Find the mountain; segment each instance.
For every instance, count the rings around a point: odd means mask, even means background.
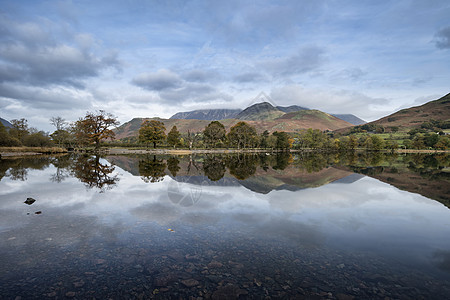
[[[208,120],[213,121],[217,120],[230,119],[234,118],[242,111],[239,109],[205,109],[201,110],[197,110],[185,112],[179,112],[170,117],[170,119],[187,119]]]
[[[275,120],[282,124],[282,122],[288,122],[290,121],[300,128],[311,128],[323,130],[333,130],[345,127],[351,124],[332,115],[323,112],[318,110],[302,110],[299,111],[287,113],[280,117]],[[293,130],[286,130],[285,128],[281,129],[281,130],[288,131],[295,131]]]
[[[6,120],[2,118],[0,118],[0,122],[7,128],[11,128],[13,127],[11,123]]]
[[[285,107],[281,106],[276,106],[277,109],[281,111],[286,113],[298,111],[303,110],[309,110],[309,108],[304,107],[296,105],[292,105],[290,106]]]
[[[338,118],[354,125],[361,125],[367,123],[367,122],[363,120],[352,114],[330,114]]]
[[[264,102],[254,104],[247,108],[241,111],[233,118],[219,119],[228,132],[230,128],[241,120],[245,120],[249,125],[254,126],[257,132],[261,133],[266,130],[270,132],[279,131],[292,132],[296,132],[302,129],[312,128],[322,130],[334,130],[342,128],[351,127],[352,124],[326,113],[316,110],[305,109],[286,113],[282,111],[268,102]],[[186,134],[188,131],[192,133],[202,132],[212,119],[218,119],[222,117],[227,113],[236,113],[237,110],[201,110],[197,111],[180,113],[176,114],[169,119],[151,118],[165,123],[166,133],[175,125],[181,134]],[[150,118],[134,118],[114,130],[116,134],[116,138],[125,141],[138,135],[138,131],[143,121]],[[287,111],[299,108],[299,106],[291,106],[289,107],[281,107]],[[196,115],[202,119],[189,119]],[[183,117],[179,119],[175,118],[176,116]]]
[[[381,125],[386,128],[393,127],[399,127],[403,130],[418,128],[425,122],[429,122],[430,120],[443,121],[450,121],[450,94],[447,94],[439,99],[431,101],[419,106],[404,109],[375,121],[368,123],[371,124]]]
[[[237,119],[244,120],[260,121],[263,120],[273,120],[284,115],[284,112],[278,109],[268,102],[264,102],[260,103],[257,103],[248,107],[239,113],[236,117]]]

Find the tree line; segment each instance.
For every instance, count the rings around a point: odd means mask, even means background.
[[[184,136],[179,132],[177,127],[173,126],[166,136],[166,129],[163,122],[156,120],[145,120],[139,129],[138,140],[139,144],[145,144],[148,149],[151,145],[154,148],[165,143],[172,148],[183,147],[191,149],[197,147],[212,149],[217,148],[235,148],[239,149],[258,148],[269,148],[286,150],[291,148],[293,140],[286,132],[273,132],[271,135],[267,130],[259,135],[254,127],[245,122],[239,122],[230,128],[228,134],[224,125],[218,121],[213,121],[208,124],[202,132],[192,133],[189,131]]]
[[[346,135],[337,135],[312,128],[292,133],[277,131],[270,133],[266,130],[258,134],[256,128],[243,121],[238,122],[227,131],[224,125],[218,121],[212,121],[200,132],[189,132],[181,133],[175,125],[167,134],[164,123],[158,120],[149,119],[143,121],[136,137],[131,138],[133,147],[139,145],[156,148],[158,146],[177,148],[204,148],[208,149],[225,148],[248,149],[254,148],[283,150],[296,149],[308,149],[328,151],[353,151],[358,149],[374,151],[399,149],[399,145],[393,138],[385,139],[375,133],[367,132],[367,130],[381,133],[386,131],[378,125],[368,125],[356,126]],[[12,120],[12,128],[7,129],[0,123],[0,146],[21,146],[44,147],[56,146],[68,148],[78,148],[93,147],[97,151],[107,140],[112,146],[111,141],[115,139],[114,127],[119,125],[117,118],[110,113],[101,110],[94,112],[87,112],[85,116],[74,122],[70,123],[60,117],[52,117],[49,122],[55,127],[55,131],[50,134],[38,130],[29,126],[26,119]],[[409,131],[409,138],[403,141],[402,147],[416,149],[450,149],[450,137],[442,132],[425,132],[428,123],[420,128]],[[429,122],[434,126],[444,126],[440,123]]]

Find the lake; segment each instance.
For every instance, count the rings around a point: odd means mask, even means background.
[[[450,293],[450,156],[421,154],[408,155],[368,154],[329,155],[306,153],[263,153],[250,155],[141,156],[137,155],[100,157],[85,155],[43,156],[0,159],[0,299],[10,299],[249,299],[449,299]]]

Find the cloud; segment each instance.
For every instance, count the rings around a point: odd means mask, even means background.
[[[196,102],[205,103],[218,101],[222,101],[229,102],[234,98],[232,96],[226,93],[220,92],[217,88],[213,86],[208,84],[190,83],[185,83],[181,88],[162,91],[160,94],[161,99],[165,101],[169,101],[171,103]]]
[[[191,102],[195,103],[202,102],[227,101],[227,102],[232,100],[232,96],[219,91],[217,87],[205,82],[209,73],[213,77],[216,73],[209,70],[200,70],[196,69],[190,72],[185,73],[181,76],[171,70],[165,69],[161,69],[156,72],[141,74],[135,77],[132,81],[133,84],[145,90],[157,92],[162,103],[182,103]]]
[[[233,77],[233,81],[239,83],[245,83],[260,82],[264,82],[268,80],[267,76],[264,74],[256,72],[246,72],[237,75]]]
[[[27,23],[18,23],[0,15],[0,25],[2,34],[0,46],[0,82],[14,82],[37,86],[60,85],[72,86],[82,88],[83,86],[82,80],[91,77],[96,77],[103,70],[109,67],[120,67],[116,52],[103,57],[96,56],[92,48],[94,43],[93,37],[87,34],[81,34],[70,36],[68,41],[64,42],[58,34],[52,31],[51,27],[44,29],[45,24]]]
[[[132,83],[142,88],[152,91],[161,91],[169,89],[176,88],[180,86],[182,82],[182,80],[179,75],[169,70],[165,69],[161,69],[154,73],[149,73],[141,74],[136,77],[132,79]]]
[[[72,88],[54,87],[50,89],[46,88],[27,86],[12,84],[0,84],[0,97],[11,99],[19,101],[24,108],[30,108],[50,110],[72,110],[75,102],[78,108],[89,107],[92,100],[89,93],[77,91]]]
[[[325,53],[324,49],[317,47],[312,46],[310,47],[306,47],[299,50],[294,54],[290,56],[285,57],[281,57],[271,58],[264,60],[259,63],[259,67],[265,70],[270,74],[274,76],[285,76],[301,74],[310,72],[317,69],[322,66],[325,60]]]
[[[435,42],[437,48],[444,49],[450,49],[450,26],[446,27],[437,32],[435,36],[437,38]]]
[[[354,114],[359,117],[369,121],[391,112],[397,106],[392,106],[388,100],[383,98],[374,98],[355,91],[345,90],[328,90],[308,88],[308,89],[295,84],[274,88],[269,96],[280,105],[298,105],[313,109],[317,109],[329,113],[341,113]]]
[[[191,82],[210,82],[213,80],[218,79],[221,77],[220,76],[216,71],[210,70],[193,69],[184,73],[182,76],[184,80]]]

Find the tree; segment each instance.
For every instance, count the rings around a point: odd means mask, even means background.
[[[230,128],[230,131],[227,136],[229,141],[231,145],[236,146],[238,149],[252,147],[257,144],[257,134],[255,128],[251,126],[245,122],[238,122],[237,124]]]
[[[0,122],[0,146],[5,146],[9,147],[14,146],[21,146],[21,142],[16,138],[11,136],[10,135],[4,125]]]
[[[150,143],[153,143],[155,149],[157,143],[162,143],[165,139],[166,138],[165,131],[166,129],[163,122],[155,120],[145,120],[142,124],[140,129],[139,132],[139,142],[142,143],[147,144],[147,148]]]
[[[285,132],[281,132],[275,131],[272,135],[276,137],[276,148],[285,150],[289,149],[290,145],[289,139],[289,135]]]
[[[108,113],[107,114],[104,110],[100,110],[94,113],[88,111],[85,117],[76,121],[75,126],[75,132],[76,138],[81,140],[89,144],[94,144],[96,150],[100,149],[100,143],[101,141],[109,138],[113,139],[115,137],[115,133],[109,128],[112,126],[116,126],[120,124],[118,120],[112,114]]]
[[[262,148],[266,148],[268,147],[268,143],[269,133],[266,129],[261,135],[260,142],[260,147]]]
[[[181,144],[181,135],[176,126],[173,126],[167,136],[167,143],[171,146],[175,147]]]
[[[65,143],[69,140],[70,136],[69,132],[66,129],[67,122],[63,118],[58,116],[59,117],[52,117],[50,120],[50,124],[54,126],[55,126],[56,130],[50,135],[54,142],[56,142],[58,146],[60,146],[64,143]]]
[[[62,130],[57,130],[53,132],[50,136],[53,140],[55,142],[59,145],[58,146],[66,145],[66,146],[71,144],[73,137],[70,133],[70,132],[64,129],[60,129]]]
[[[28,121],[24,118],[23,118],[19,120],[15,119],[10,121],[13,127],[9,130],[9,133],[11,136],[16,138],[22,142],[23,138],[27,135],[29,134],[29,132]]]
[[[44,132],[40,131],[26,136],[23,143],[25,146],[34,147],[48,147],[53,146],[53,143],[49,137]]]
[[[224,142],[226,135],[226,131],[224,125],[218,121],[212,121],[211,123],[206,126],[204,132],[203,131],[204,139],[205,144],[210,147],[214,147],[220,142]]]
[[[58,117],[52,117],[50,120],[50,124],[54,126],[55,126],[56,130],[63,130],[67,124],[67,122],[62,117],[56,116]]]

